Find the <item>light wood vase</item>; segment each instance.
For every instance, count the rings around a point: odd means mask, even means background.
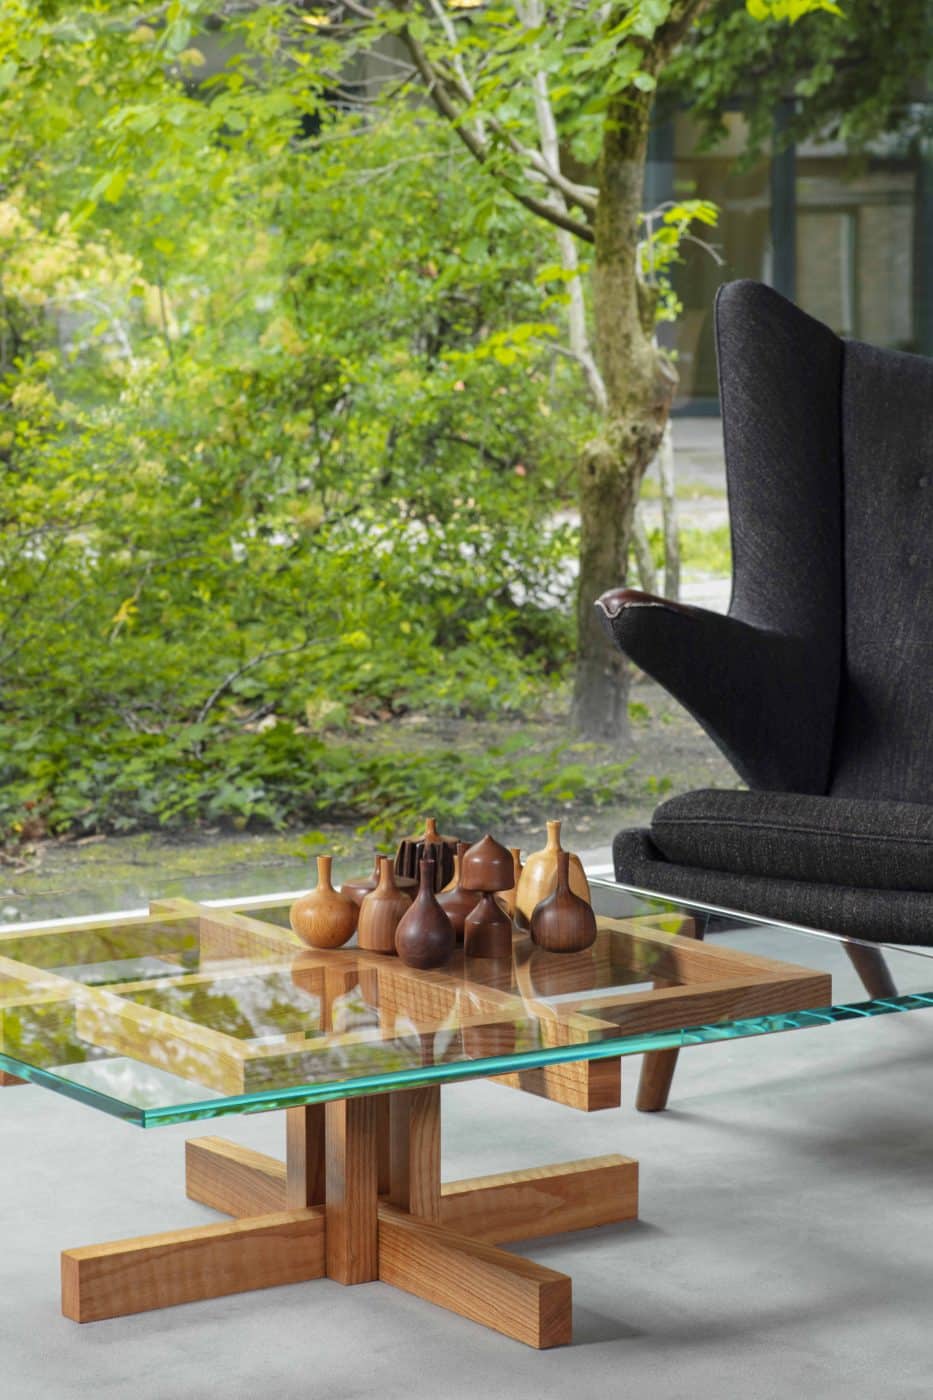
[[[499,902],[510,916],[514,914],[518,887],[523,870],[520,854],[520,848],[509,848],[513,861],[513,882],[511,888],[499,894]]]
[[[360,907],[358,925],[358,945],[361,949],[382,954],[396,955],[395,934],[399,922],[412,903],[411,897],[397,886],[393,872],[392,861],[385,857],[379,857],[379,882],[374,890],[365,896]]]
[[[300,898],[291,906],[289,917],[292,929],[304,942],[315,948],[328,949],[340,947],[350,939],[356,927],[358,911],[355,903],[334,889],[332,882],[332,856],[319,856],[316,861],[318,880],[316,888]]]
[[[531,939],[541,948],[553,953],[579,953],[593,945],[597,935],[596,917],[588,901],[576,894],[570,887],[570,854],[562,850],[557,853],[557,873],[555,890],[535,907],[531,919]]]
[[[528,923],[537,905],[554,891],[557,881],[557,860],[562,848],[560,842],[561,821],[547,821],[547,845],[541,850],[527,857],[518,885],[515,904],[515,914],[521,914]],[[569,867],[569,888],[589,905],[591,901],[588,882],[578,855],[570,854]]]

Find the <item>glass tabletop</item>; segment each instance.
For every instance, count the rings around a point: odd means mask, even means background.
[[[436,1082],[515,1075],[562,1063],[593,1061],[714,1041],[825,1026],[832,1022],[933,1006],[933,950],[870,944],[662,898],[602,880],[591,881],[599,932],[594,946],[580,954],[547,953],[516,928],[511,959],[466,959],[459,948],[445,968],[427,973],[350,945],[329,952],[306,948],[288,927],[289,894],[205,906],[178,899],[157,902],[145,913],[0,929],[0,1069],[145,1127],[336,1099]]]

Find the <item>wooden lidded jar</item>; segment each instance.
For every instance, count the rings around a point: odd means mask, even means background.
[[[543,849],[528,856],[518,884],[514,913],[523,915],[529,922],[536,906],[555,890],[557,876],[557,858],[562,849],[560,841],[561,821],[547,821],[547,844]],[[570,854],[569,881],[572,891],[590,904],[590,892],[587,879],[578,856]]]
[[[555,891],[537,905],[531,916],[531,939],[540,947],[550,952],[577,953],[589,948],[596,941],[597,929],[596,918],[589,903],[572,890],[570,884],[570,854],[562,850],[557,854],[557,881]]]
[[[379,884],[365,896],[360,907],[358,922],[358,946],[367,951],[392,955],[396,954],[395,937],[397,927],[402,917],[412,905],[411,897],[397,886],[391,860],[382,856],[378,858],[379,874]]]
[[[479,902],[464,920],[464,952],[469,957],[510,958],[512,947],[512,932],[510,916],[494,898],[495,892],[510,889],[514,879],[514,864],[511,852],[488,834],[464,853],[461,863],[461,886],[468,890],[478,890],[482,892]]]
[[[440,905],[434,892],[436,865],[434,859],[424,858],[421,862],[419,890],[411,906],[403,915],[397,926],[395,937],[396,950],[403,962],[410,966],[425,970],[441,966],[447,962],[456,943],[453,926],[448,916]]]
[[[357,925],[357,908],[353,902],[334,889],[332,882],[332,856],[319,856],[316,861],[318,878],[317,887],[297,900],[291,907],[289,917],[292,929],[305,942],[315,948],[327,949],[341,946],[350,939]]]

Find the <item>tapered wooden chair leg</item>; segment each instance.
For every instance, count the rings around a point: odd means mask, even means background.
[[[637,1110],[644,1112],[657,1112],[666,1109],[680,1051],[674,1049],[647,1053],[644,1057],[635,1101]],[[697,918],[685,919],[679,931],[680,936],[691,937],[699,941],[703,939],[705,928]],[[670,984],[657,978],[653,984],[656,989]]]
[[[858,944],[843,944],[845,950],[865,989],[872,999],[881,999],[898,996],[897,989],[883,955],[879,949]]]

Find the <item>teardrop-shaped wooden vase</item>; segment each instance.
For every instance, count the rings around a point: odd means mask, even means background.
[[[393,872],[391,859],[384,857],[379,857],[380,878],[377,887],[366,895],[360,907],[358,926],[358,945],[362,950],[391,955],[396,954],[395,937],[398,924],[412,904],[411,896],[398,888]]]
[[[557,858],[562,849],[560,842],[561,823],[557,821],[547,821],[547,844],[543,849],[528,856],[519,881],[514,909],[529,922],[536,906],[555,890],[557,875]],[[570,855],[570,889],[590,904],[590,892],[588,882],[578,856]]]
[[[451,921],[437,900],[434,890],[436,865],[433,859],[423,859],[421,865],[420,886],[415,900],[399,921],[395,936],[396,951],[404,963],[418,969],[429,969],[442,966],[448,961],[455,945],[455,935]]]
[[[291,906],[289,917],[292,930],[310,946],[323,949],[340,947],[350,939],[356,927],[358,911],[354,903],[332,887],[332,856],[319,856],[317,860],[318,883],[316,888],[300,898]]]
[[[540,947],[550,952],[563,953],[578,953],[588,948],[595,942],[597,931],[596,918],[588,902],[576,894],[570,887],[570,853],[560,850],[557,859],[557,879],[555,891],[535,907],[531,919],[531,939]]]
[[[340,888],[340,893],[353,901],[359,907],[366,895],[375,890],[379,882],[380,874],[380,862],[382,858],[378,852],[375,856],[373,872],[369,877],[360,876],[343,883]],[[395,881],[396,887],[401,891],[406,891],[412,898],[414,891],[417,887],[417,880],[405,877],[397,877]]]

